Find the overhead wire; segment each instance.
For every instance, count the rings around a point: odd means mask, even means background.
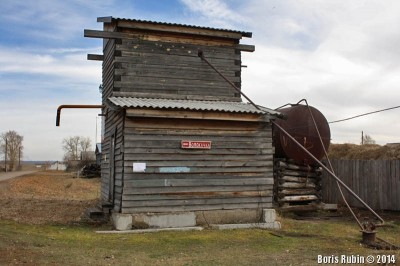
[[[333,123],[336,123],[346,121],[360,117],[365,116],[372,114],[373,114],[386,111],[391,110],[398,108],[400,108],[400,106],[394,106],[396,107],[392,107],[380,110],[370,112],[358,115],[343,119],[327,122],[331,124]]]

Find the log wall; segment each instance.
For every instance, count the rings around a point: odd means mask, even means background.
[[[273,153],[271,125],[267,123],[255,122],[242,122],[182,119],[136,118],[127,118],[125,122],[124,156],[124,189],[122,197],[122,213],[186,211],[205,210],[259,208],[272,208],[273,181]],[[211,150],[181,149],[181,140],[212,140]],[[146,163],[146,169],[144,173],[133,172],[133,163]]]
[[[317,209],[322,198],[321,187],[321,171],[320,167],[304,166],[296,164],[287,159],[280,159],[275,159],[274,172],[275,183],[274,192],[274,199],[278,206],[283,210],[308,210]]]

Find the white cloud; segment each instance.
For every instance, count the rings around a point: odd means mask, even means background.
[[[400,91],[398,87],[400,83],[400,70],[398,66],[400,33],[392,27],[399,24],[400,19],[396,12],[400,7],[400,3],[390,0],[387,5],[379,1],[352,1],[344,5],[343,1],[331,2],[303,2],[298,4],[288,1],[272,7],[271,1],[264,1],[256,7],[255,2],[248,4],[247,16],[253,18],[251,22],[256,50],[255,54],[243,54],[244,64],[249,66],[243,72],[243,86],[245,91],[260,103],[273,108],[289,102],[294,103],[303,98],[307,98],[311,104],[320,109],[329,120],[335,120],[371,111],[399,105]],[[398,141],[400,129],[396,116],[400,110],[394,110],[383,113],[332,125],[332,137],[335,142],[351,142],[358,143],[362,129],[366,131],[381,144]],[[294,45],[286,44],[294,41]],[[269,12],[270,16],[264,15]]]
[[[46,76],[51,75],[75,81],[79,80],[83,81],[92,80],[96,80],[101,81],[101,65],[96,62],[91,62],[86,60],[86,53],[95,49],[63,49],[59,50],[55,49],[48,51],[54,53],[42,53],[42,51],[27,51],[19,49],[15,49],[4,47],[0,47],[0,73],[41,74]]]
[[[181,0],[182,3],[187,6],[190,11],[200,15],[211,27],[231,27],[232,25],[236,25],[243,22],[245,19],[239,12],[233,11],[226,1],[216,0]]]

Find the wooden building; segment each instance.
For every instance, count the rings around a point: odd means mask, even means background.
[[[251,37],[252,33],[222,29],[108,17],[102,17],[97,20],[103,23],[103,31],[85,30],[85,37],[103,38],[103,55],[88,55],[88,60],[103,60],[103,78],[102,97],[104,121],[104,133],[102,147],[102,179],[101,198],[104,205],[109,205],[113,212],[130,214],[141,213],[159,213],[233,210],[248,209],[257,211],[272,207],[273,193],[273,153],[271,121],[278,113],[265,107],[257,107],[243,102],[239,93],[197,55],[200,48],[208,60],[240,89],[241,83],[241,51],[254,52],[254,46],[239,44],[242,37]]]

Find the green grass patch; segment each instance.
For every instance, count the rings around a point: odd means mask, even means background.
[[[379,254],[394,254],[399,261],[400,251],[378,251],[367,248],[360,245],[361,235],[354,223],[343,221],[299,221],[287,218],[282,220],[283,229],[279,231],[274,231],[255,229],[219,231],[215,230],[208,230],[188,232],[166,232],[139,234],[95,234],[96,228],[85,225],[66,226],[62,225],[28,225],[7,221],[0,221],[0,265],[20,263],[36,265],[52,264],[61,265],[202,265],[317,265],[317,254],[326,256],[348,254],[360,255]],[[397,223],[379,230],[378,236],[397,243],[400,241],[400,227]]]

